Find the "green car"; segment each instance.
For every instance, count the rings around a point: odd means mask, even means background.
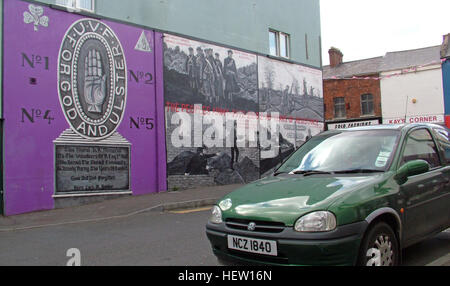
[[[436,234],[450,227],[450,146],[448,129],[439,125],[429,124],[411,124],[407,125],[383,125],[324,132],[310,139],[288,158],[272,175],[242,187],[227,195],[213,207],[211,217],[206,226],[206,233],[215,255],[224,263],[235,262],[283,265],[400,265],[402,249]]]

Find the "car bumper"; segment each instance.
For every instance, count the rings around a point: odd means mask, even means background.
[[[366,221],[340,226],[333,231],[320,233],[301,233],[294,231],[292,227],[287,227],[280,233],[264,233],[239,230],[228,228],[224,223],[220,224],[216,224],[208,223],[206,227],[206,234],[211,244],[214,254],[219,258],[226,261],[234,262],[262,264],[285,265],[304,265],[317,266],[322,265],[326,266],[337,265],[355,265],[357,258],[360,245],[363,235],[368,225]],[[274,240],[277,244],[277,257],[250,253],[228,249],[227,235],[234,235],[251,238],[259,239]]]

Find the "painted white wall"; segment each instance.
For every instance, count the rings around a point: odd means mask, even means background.
[[[415,71],[410,70],[406,71],[398,70],[380,73],[382,78],[380,83],[381,93],[382,115],[384,124],[399,123],[409,123],[430,122],[437,123],[444,122],[444,105],[443,92],[442,73],[440,64],[424,67],[419,68]]]

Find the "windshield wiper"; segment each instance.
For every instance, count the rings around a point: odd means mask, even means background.
[[[381,170],[371,169],[364,169],[360,168],[362,169],[352,169],[346,170],[334,171],[334,173],[342,174],[349,173],[370,173],[385,172]]]
[[[326,171],[314,170],[299,170],[289,173],[292,174],[303,174],[305,176],[319,174],[333,174],[333,172]]]
[[[279,172],[275,172],[274,171],[273,176],[277,176],[277,175],[286,173],[288,172],[282,171],[277,171]]]

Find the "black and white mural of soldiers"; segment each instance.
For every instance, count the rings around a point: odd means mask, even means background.
[[[234,50],[224,47],[196,41],[172,35],[165,35],[164,50],[164,67],[166,71],[164,84],[166,101],[193,104],[202,104],[210,107],[230,110],[234,109],[257,112],[258,108],[258,75],[257,56],[252,54]]]
[[[235,61],[232,57],[233,55],[233,51],[229,49],[228,53],[228,57],[224,60],[224,67],[225,89],[224,91],[225,95],[225,100],[231,104],[233,103],[233,94],[239,91],[237,70]]]
[[[214,54],[212,48],[207,48],[203,50],[201,47],[196,47],[197,55],[194,55],[194,49],[189,47],[189,53],[185,65],[185,69],[189,79],[189,86],[191,87],[193,94],[198,94],[199,91],[205,97],[207,104],[223,104],[226,100],[224,93],[224,68],[218,52]],[[237,85],[237,71],[234,59],[228,60],[226,58],[224,63],[228,64],[228,90],[232,92],[240,91]]]

